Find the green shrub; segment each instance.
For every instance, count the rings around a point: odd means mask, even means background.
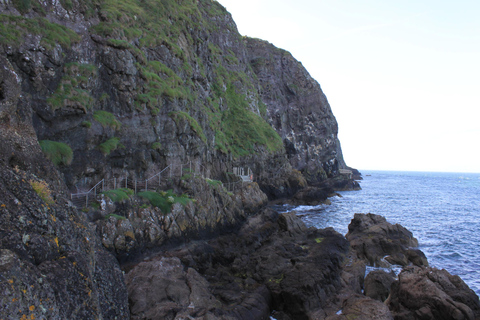
[[[160,142],[154,142],[151,147],[151,149],[155,150],[159,150],[163,147],[162,146]]]
[[[115,130],[117,130],[121,128],[121,122],[119,122],[113,114],[109,112],[101,110],[98,110],[94,112],[93,116],[94,120],[98,122],[105,128],[109,127]]]
[[[92,123],[89,121],[84,121],[80,124],[83,126],[87,128],[91,128]]]
[[[221,186],[223,185],[221,181],[217,180],[208,179],[208,177],[206,180],[209,185],[216,188],[217,187]]]
[[[26,13],[30,10],[31,6],[31,0],[14,0],[12,1],[14,6],[21,14],[25,14]]]
[[[184,195],[178,196],[174,194],[172,190],[165,191],[167,192],[161,191],[162,192],[147,191],[139,192],[137,195],[148,200],[154,206],[159,208],[163,212],[161,213],[167,214],[171,212],[172,207],[174,203],[179,203],[185,206],[192,200],[188,196]]]
[[[120,143],[120,139],[116,137],[113,137],[98,146],[98,147],[100,150],[105,156],[110,154],[110,153],[118,148],[120,148],[125,147]]]
[[[102,192],[102,193],[108,197],[114,202],[123,202],[129,199],[134,193],[134,191],[130,189],[126,188],[118,188],[120,189],[109,190]]]
[[[62,165],[70,165],[73,159],[73,151],[68,145],[64,143],[47,140],[40,140],[39,143],[42,150],[49,159],[57,166]]]

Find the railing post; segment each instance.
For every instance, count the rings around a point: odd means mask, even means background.
[[[116,189],[116,178],[114,178],[114,189]]]
[[[128,188],[128,177],[126,177],[125,182],[125,188]]]
[[[148,180],[146,180],[145,183],[145,190],[148,191]]]
[[[137,182],[135,178],[134,182],[135,186],[134,185],[135,193],[136,195],[137,191]]]
[[[88,207],[88,192],[86,195],[86,207]]]
[[[106,180],[102,179],[102,192],[105,191],[105,187],[104,186],[105,181]]]

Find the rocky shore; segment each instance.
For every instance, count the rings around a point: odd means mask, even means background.
[[[480,315],[480,305],[477,295],[457,276],[452,276],[446,271],[428,267],[428,263],[422,252],[416,248],[417,242],[410,232],[399,225],[391,225],[381,216],[370,214],[356,214],[351,223],[346,238],[329,228],[322,230],[307,228],[294,212],[280,214],[267,207],[251,218],[236,232],[207,241],[196,241],[161,253],[129,268],[126,278],[132,319],[267,319],[271,316],[279,320],[300,319],[478,319]],[[399,275],[379,269],[371,272],[365,278],[366,266],[378,266],[389,267],[391,263],[404,267]]]

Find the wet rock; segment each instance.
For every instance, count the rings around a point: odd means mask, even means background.
[[[457,276],[453,276],[445,270],[440,270],[433,268],[423,268],[411,266],[405,268],[399,275],[397,280],[392,284],[390,296],[386,302],[396,319],[401,320],[413,319],[440,320],[448,319],[461,320],[466,319],[471,320],[480,318],[480,304],[478,296]]]
[[[381,266],[385,265],[384,259],[393,264],[398,264],[404,266],[413,261],[418,264],[426,263],[426,258],[421,258],[419,251],[412,251],[410,247],[418,247],[418,241],[414,238],[412,233],[402,226],[398,224],[392,225],[382,216],[368,213],[370,214],[355,214],[348,228],[348,232],[346,236],[353,250],[355,250],[359,259],[364,259],[372,266]]]

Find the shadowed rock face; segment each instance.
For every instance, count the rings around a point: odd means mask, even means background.
[[[28,103],[18,93],[20,84],[15,77],[15,73],[9,70],[3,79],[3,84],[8,87],[9,94],[0,104],[0,193],[0,293],[0,318],[11,319],[83,319],[108,318],[128,319],[129,315],[126,288],[122,272],[116,259],[104,249],[90,226],[66,200],[66,188],[58,171],[43,155],[32,127]]]

